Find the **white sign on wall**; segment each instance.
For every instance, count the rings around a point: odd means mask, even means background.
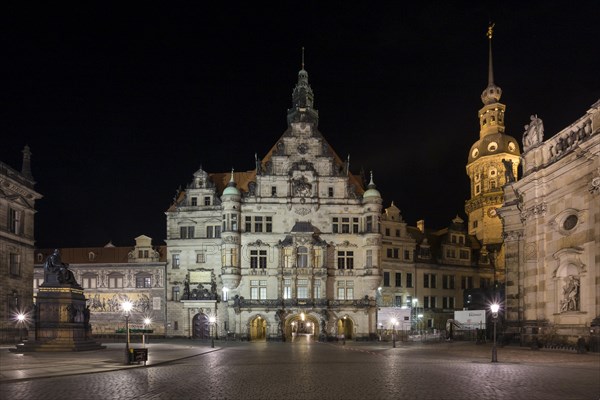
[[[468,328],[473,329],[486,329],[486,310],[467,310],[465,311],[454,311],[454,319],[461,324]]]
[[[159,297],[153,297],[152,306],[153,304],[153,310],[160,310],[161,308],[161,298]]]

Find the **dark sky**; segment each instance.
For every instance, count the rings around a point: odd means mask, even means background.
[[[3,56],[0,119],[0,160],[20,170],[23,145],[30,145],[36,189],[45,197],[36,204],[36,240],[39,247],[102,246],[111,240],[117,245],[129,246],[140,233],[153,237],[155,245],[165,240],[165,213],[178,186],[185,187],[201,164],[207,171],[248,170],[254,168],[254,152],[262,158],[286,129],[286,113],[301,64],[301,46],[306,47],[306,68],[320,114],[320,130],[342,159],[351,154],[351,171],[372,170],[387,207],[393,199],[410,225],[424,218],[428,227],[445,227],[456,214],[463,216],[469,187],[465,171],[468,151],[479,135],[477,112],[482,105],[480,95],[487,84],[487,39],[484,34],[490,17],[496,23],[493,40],[495,81],[503,90],[502,102],[507,105],[506,132],[519,140],[531,113],[543,118],[547,138],[583,115],[600,96],[598,2],[548,1],[446,2],[351,2],[345,1],[291,2],[202,2],[133,3],[98,2],[66,6],[16,2],[4,7],[1,40]]]

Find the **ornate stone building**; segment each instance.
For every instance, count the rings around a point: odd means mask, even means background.
[[[504,203],[499,213],[503,220],[506,249],[507,283],[506,288],[506,318],[514,332],[520,332],[526,342],[536,338],[545,342],[575,341],[578,335],[588,336],[592,327],[600,325],[600,107],[599,100],[583,116],[561,131],[544,141],[543,124],[537,116],[532,116],[523,137],[523,176],[520,181],[507,184],[504,188]]]
[[[152,239],[144,235],[135,238],[136,243],[134,247],[115,247],[110,243],[103,247],[79,248],[60,248],[62,261],[68,264],[77,281],[83,289],[90,312],[90,321],[93,335],[114,335],[116,330],[124,327],[125,320],[121,305],[127,300],[133,304],[130,320],[131,328],[143,328],[145,318],[151,319],[151,324],[147,328],[153,330],[155,335],[164,335],[166,326],[165,273],[166,265],[165,258],[166,248],[152,246]],[[54,249],[36,249],[35,254],[36,261],[33,279],[34,295],[44,280],[44,262]]]
[[[480,129],[480,138],[472,146],[469,152],[466,170],[470,180],[470,199],[466,201],[465,210],[468,217],[468,229],[470,234],[476,236],[486,251],[492,255],[492,262],[496,263],[497,281],[504,282],[504,252],[502,234],[502,224],[497,214],[497,209],[503,204],[503,192],[502,188],[505,184],[516,180],[518,168],[520,161],[520,151],[518,143],[514,138],[505,133],[505,105],[499,102],[503,91],[494,82],[494,78],[492,58],[492,27],[490,27],[487,34],[489,41],[489,60],[488,85],[481,95],[481,99],[484,105],[478,112]]]
[[[1,162],[0,163],[0,308],[0,341],[13,341],[15,337],[19,337],[18,329],[26,326],[17,326],[16,319],[16,314],[29,312],[32,305],[32,294],[33,265],[35,201],[43,197],[34,190],[35,182],[31,173],[31,153],[29,147],[25,146],[23,153],[23,159],[22,168],[20,172]]]
[[[288,340],[301,335],[317,338],[341,336],[348,338],[365,338],[376,333],[376,292],[381,280],[379,257],[381,245],[379,222],[381,211],[381,197],[372,180],[365,191],[361,179],[350,172],[349,162],[340,159],[318,130],[318,112],[314,107],[314,97],[306,71],[302,68],[292,95],[293,103],[287,114],[288,128],[263,159],[255,158],[256,168],[247,172],[209,173],[200,168],[187,188],[179,193],[167,213],[168,279],[168,335],[204,338],[212,334],[219,336],[229,334],[248,339]]]

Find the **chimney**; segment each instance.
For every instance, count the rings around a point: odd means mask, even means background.
[[[25,146],[22,152],[23,154],[22,169],[21,171],[22,175],[29,179],[33,179],[33,177],[31,171],[31,154],[32,154],[28,145],[25,145]]]
[[[421,220],[417,221],[417,228],[423,233],[424,233],[425,227],[425,222],[424,220]]]

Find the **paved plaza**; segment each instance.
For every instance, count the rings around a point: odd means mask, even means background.
[[[0,398],[5,399],[239,399],[525,399],[582,399],[600,400],[600,354],[589,353],[581,355],[565,351],[537,351],[513,346],[498,348],[498,363],[491,363],[491,344],[479,345],[468,342],[438,343],[433,344],[398,342],[395,349],[390,342],[364,343],[321,343],[301,340],[291,343],[258,343],[216,342],[213,349],[209,343],[186,340],[170,340],[150,343],[148,364],[125,366],[123,344],[109,344],[106,350],[75,353],[37,353],[20,355],[8,352],[8,347],[0,348]]]

